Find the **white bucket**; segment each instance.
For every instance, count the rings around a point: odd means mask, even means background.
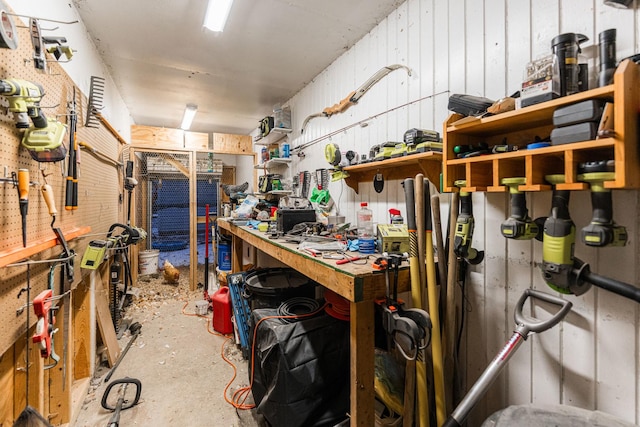
[[[140,275],[145,275],[157,273],[158,269],[159,250],[151,249],[153,250],[146,250],[139,253],[139,271]]]
[[[209,305],[208,301],[204,300],[199,300],[195,302],[195,314],[200,315],[206,315],[208,311],[208,307]]]

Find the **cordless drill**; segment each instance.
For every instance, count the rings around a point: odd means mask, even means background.
[[[592,210],[592,218],[590,223],[581,230],[581,238],[582,242],[589,246],[597,247],[612,246],[624,246],[627,241],[628,235],[625,227],[617,224],[613,221],[612,202],[611,190],[604,187],[604,181],[612,180],[616,177],[614,172],[589,172],[578,175],[577,180],[590,183]]]
[[[484,259],[484,251],[479,251],[471,247],[471,243],[475,224],[473,212],[471,193],[467,192],[461,190],[459,195],[460,203],[460,212],[457,218],[453,244],[455,253],[473,265],[479,264]],[[459,187],[463,187],[467,184],[465,180],[457,180],[454,184]]]
[[[29,128],[29,117],[32,121],[35,128],[42,129],[47,128],[48,122],[40,106],[40,102],[44,94],[44,89],[40,84],[31,82],[24,80],[9,78],[11,79],[0,80],[0,95],[6,96],[9,101],[9,111],[14,113],[17,128],[21,129],[25,129]]]
[[[518,190],[518,186],[525,184],[525,178],[521,177],[515,178],[506,178],[502,179],[502,184],[508,186],[510,194],[510,216],[501,225],[501,234],[506,238],[518,240],[529,240],[537,236],[539,232],[539,226],[529,217],[526,202],[525,194]]]

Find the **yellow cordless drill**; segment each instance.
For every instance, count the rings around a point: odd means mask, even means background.
[[[40,102],[44,94],[44,89],[40,84],[18,79],[8,78],[10,79],[0,80],[0,95],[6,96],[9,101],[9,111],[15,114],[16,127],[22,129],[30,128],[29,117],[33,122],[34,127],[40,129],[47,128],[48,122],[46,117],[40,107]]]

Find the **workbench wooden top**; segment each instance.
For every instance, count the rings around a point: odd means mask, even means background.
[[[220,229],[225,230],[234,236],[264,252],[352,302],[359,302],[384,297],[386,292],[385,274],[372,268],[371,264],[380,254],[372,254],[365,264],[354,263],[336,264],[337,260],[315,257],[308,253],[298,250],[298,243],[288,241],[283,238],[271,239],[268,234],[245,226],[239,226],[226,219],[218,218],[217,223]],[[410,282],[408,265],[405,261],[399,272],[398,285],[398,292],[408,291]],[[356,252],[347,252],[348,255],[354,256],[361,255]],[[393,283],[393,274],[391,273],[391,283]]]

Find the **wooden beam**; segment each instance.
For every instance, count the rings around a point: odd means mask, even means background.
[[[189,285],[189,290],[192,291],[196,290],[198,282],[198,258],[197,251],[198,247],[197,240],[198,239],[197,232],[197,184],[196,161],[196,154],[193,150],[189,155],[189,174],[187,177],[189,180],[189,220],[190,261],[191,259],[189,272],[190,276]]]
[[[52,368],[47,370],[48,380],[45,384],[44,394],[47,401],[44,406],[48,408],[48,414],[49,422],[53,425],[58,425],[69,422],[71,415],[70,411],[71,407],[71,393],[73,365],[72,349],[70,344],[72,327],[72,314],[66,315],[66,311],[71,309],[70,298],[66,297],[58,301],[55,326],[58,330],[55,335],[55,350],[60,358],[59,362]],[[65,339],[66,341],[66,357],[65,354]]]
[[[31,338],[35,332],[35,326],[28,331],[28,347],[24,335],[14,344],[14,359],[15,363],[14,384],[13,394],[14,398],[14,420],[25,408],[27,403],[35,409],[41,414],[46,417],[43,395],[44,393],[44,364],[38,348],[31,343]],[[27,367],[27,350],[29,353],[29,363]],[[27,369],[28,369],[28,380],[29,384],[27,388]],[[27,389],[29,395],[27,400]]]
[[[190,178],[189,168],[184,166],[180,161],[176,159],[173,155],[169,154],[165,154],[164,160],[168,163],[175,167],[177,169],[188,179]]]
[[[14,400],[13,396],[14,376],[14,354],[13,347],[0,356],[0,393],[3,397],[0,401],[0,426],[8,426],[12,425],[14,418]]]
[[[96,113],[95,115],[105,127],[120,143],[124,144],[128,144],[127,142],[107,120],[100,113]]]
[[[375,420],[374,411],[374,303],[370,300],[356,303],[352,302],[350,312],[350,366],[352,378],[351,383],[350,398],[351,426],[373,426]]]
[[[56,236],[52,238],[41,239],[37,241],[29,243],[26,248],[20,247],[13,248],[0,252],[0,267],[4,267],[8,265],[19,261],[37,254],[47,249],[55,247],[58,243]],[[87,234],[91,231],[91,226],[83,226],[85,227],[74,228],[62,233],[64,234],[65,240],[69,241],[80,236]]]
[[[87,282],[91,279],[87,276],[84,280],[85,286],[79,286],[74,290],[72,298],[73,304],[73,331],[72,335],[73,339],[73,381],[91,376],[91,342],[90,338],[92,325],[90,320],[91,316],[90,299],[90,286]]]
[[[96,274],[96,290],[95,294],[97,318],[98,327],[104,343],[107,349],[107,356],[109,365],[112,366],[118,358],[120,354],[120,350],[114,326],[110,315],[109,306],[109,297],[108,292],[103,286],[101,277]]]

